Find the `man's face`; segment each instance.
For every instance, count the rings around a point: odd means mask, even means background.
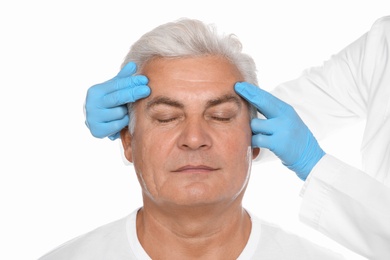
[[[138,101],[134,106],[136,118],[134,132],[132,136],[126,131],[122,131],[122,140],[127,159],[133,163],[139,180],[146,198],[159,203],[173,203],[179,205],[199,205],[231,201],[235,199],[244,192],[249,176],[251,161],[254,155],[251,146],[250,116],[247,104],[235,93],[233,86],[238,81],[244,81],[237,68],[223,58],[212,56],[204,57],[173,59],[156,58],[145,65],[141,72],[149,78],[149,85],[152,90],[151,94],[148,98]]]

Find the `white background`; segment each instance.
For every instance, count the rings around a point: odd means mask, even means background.
[[[182,17],[197,18],[217,25],[222,32],[234,32],[243,42],[245,52],[253,55],[258,66],[260,87],[270,90],[279,83],[298,77],[306,67],[318,65],[366,32],[377,18],[390,14],[390,1],[361,0],[295,1],[284,0],[264,1],[144,1],[97,0],[93,1],[16,1],[0,3],[0,87],[1,138],[0,181],[0,259],[35,259],[63,242],[128,214],[141,204],[140,189],[131,166],[126,166],[122,160],[118,141],[93,138],[84,124],[83,105],[87,89],[94,84],[107,80],[115,75],[131,44],[143,34],[158,25]],[[303,183],[291,172],[277,162],[254,165],[244,205],[255,214],[345,255],[349,259],[363,259],[297,221],[300,202],[299,192]],[[362,124],[347,129],[320,143],[327,152],[359,168],[359,152]]]

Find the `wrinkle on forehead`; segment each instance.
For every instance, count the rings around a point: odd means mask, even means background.
[[[165,105],[182,109],[186,106],[181,102],[182,101],[170,97],[164,96],[158,96],[153,98],[146,103],[146,109],[150,109],[158,105]],[[205,109],[215,106],[226,103],[231,103],[229,102],[236,104],[238,108],[242,108],[242,101],[237,95],[231,94],[224,94],[224,95],[211,99],[207,100],[206,102]]]

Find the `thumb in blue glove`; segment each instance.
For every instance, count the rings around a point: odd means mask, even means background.
[[[267,92],[255,86],[245,82],[240,82],[235,84],[235,91],[250,103],[256,107],[260,113],[264,115],[267,119],[254,119],[250,122],[253,134],[252,139],[252,146],[257,147],[263,147],[272,151],[276,156],[280,158],[283,164],[296,173],[300,179],[305,180],[313,168],[317,163],[325,154],[319,145],[317,141],[311,132],[301,119],[292,106],[291,106]]]
[[[103,83],[97,84],[88,89],[84,109],[86,120],[85,122],[91,133],[94,137],[101,138],[107,137],[112,140],[117,139],[121,130],[129,124],[128,110],[126,104],[137,101],[139,99],[149,96],[151,91],[147,85],[149,80],[143,75],[133,75],[137,69],[136,63],[130,62],[124,66],[118,74],[113,78]]]

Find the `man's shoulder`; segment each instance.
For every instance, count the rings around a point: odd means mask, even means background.
[[[37,260],[61,260],[63,259],[72,260],[101,259],[103,251],[112,253],[114,247],[118,249],[113,251],[120,251],[127,241],[126,224],[127,217],[125,217],[101,226],[91,231],[66,242],[51,251]]]
[[[305,238],[284,229],[277,225],[263,220],[259,220],[261,228],[261,238],[259,244],[259,248],[265,249],[269,254],[274,256],[277,255],[281,257],[288,257],[288,259],[328,259],[344,259],[342,256],[334,252],[327,248],[321,246],[312,242]]]

